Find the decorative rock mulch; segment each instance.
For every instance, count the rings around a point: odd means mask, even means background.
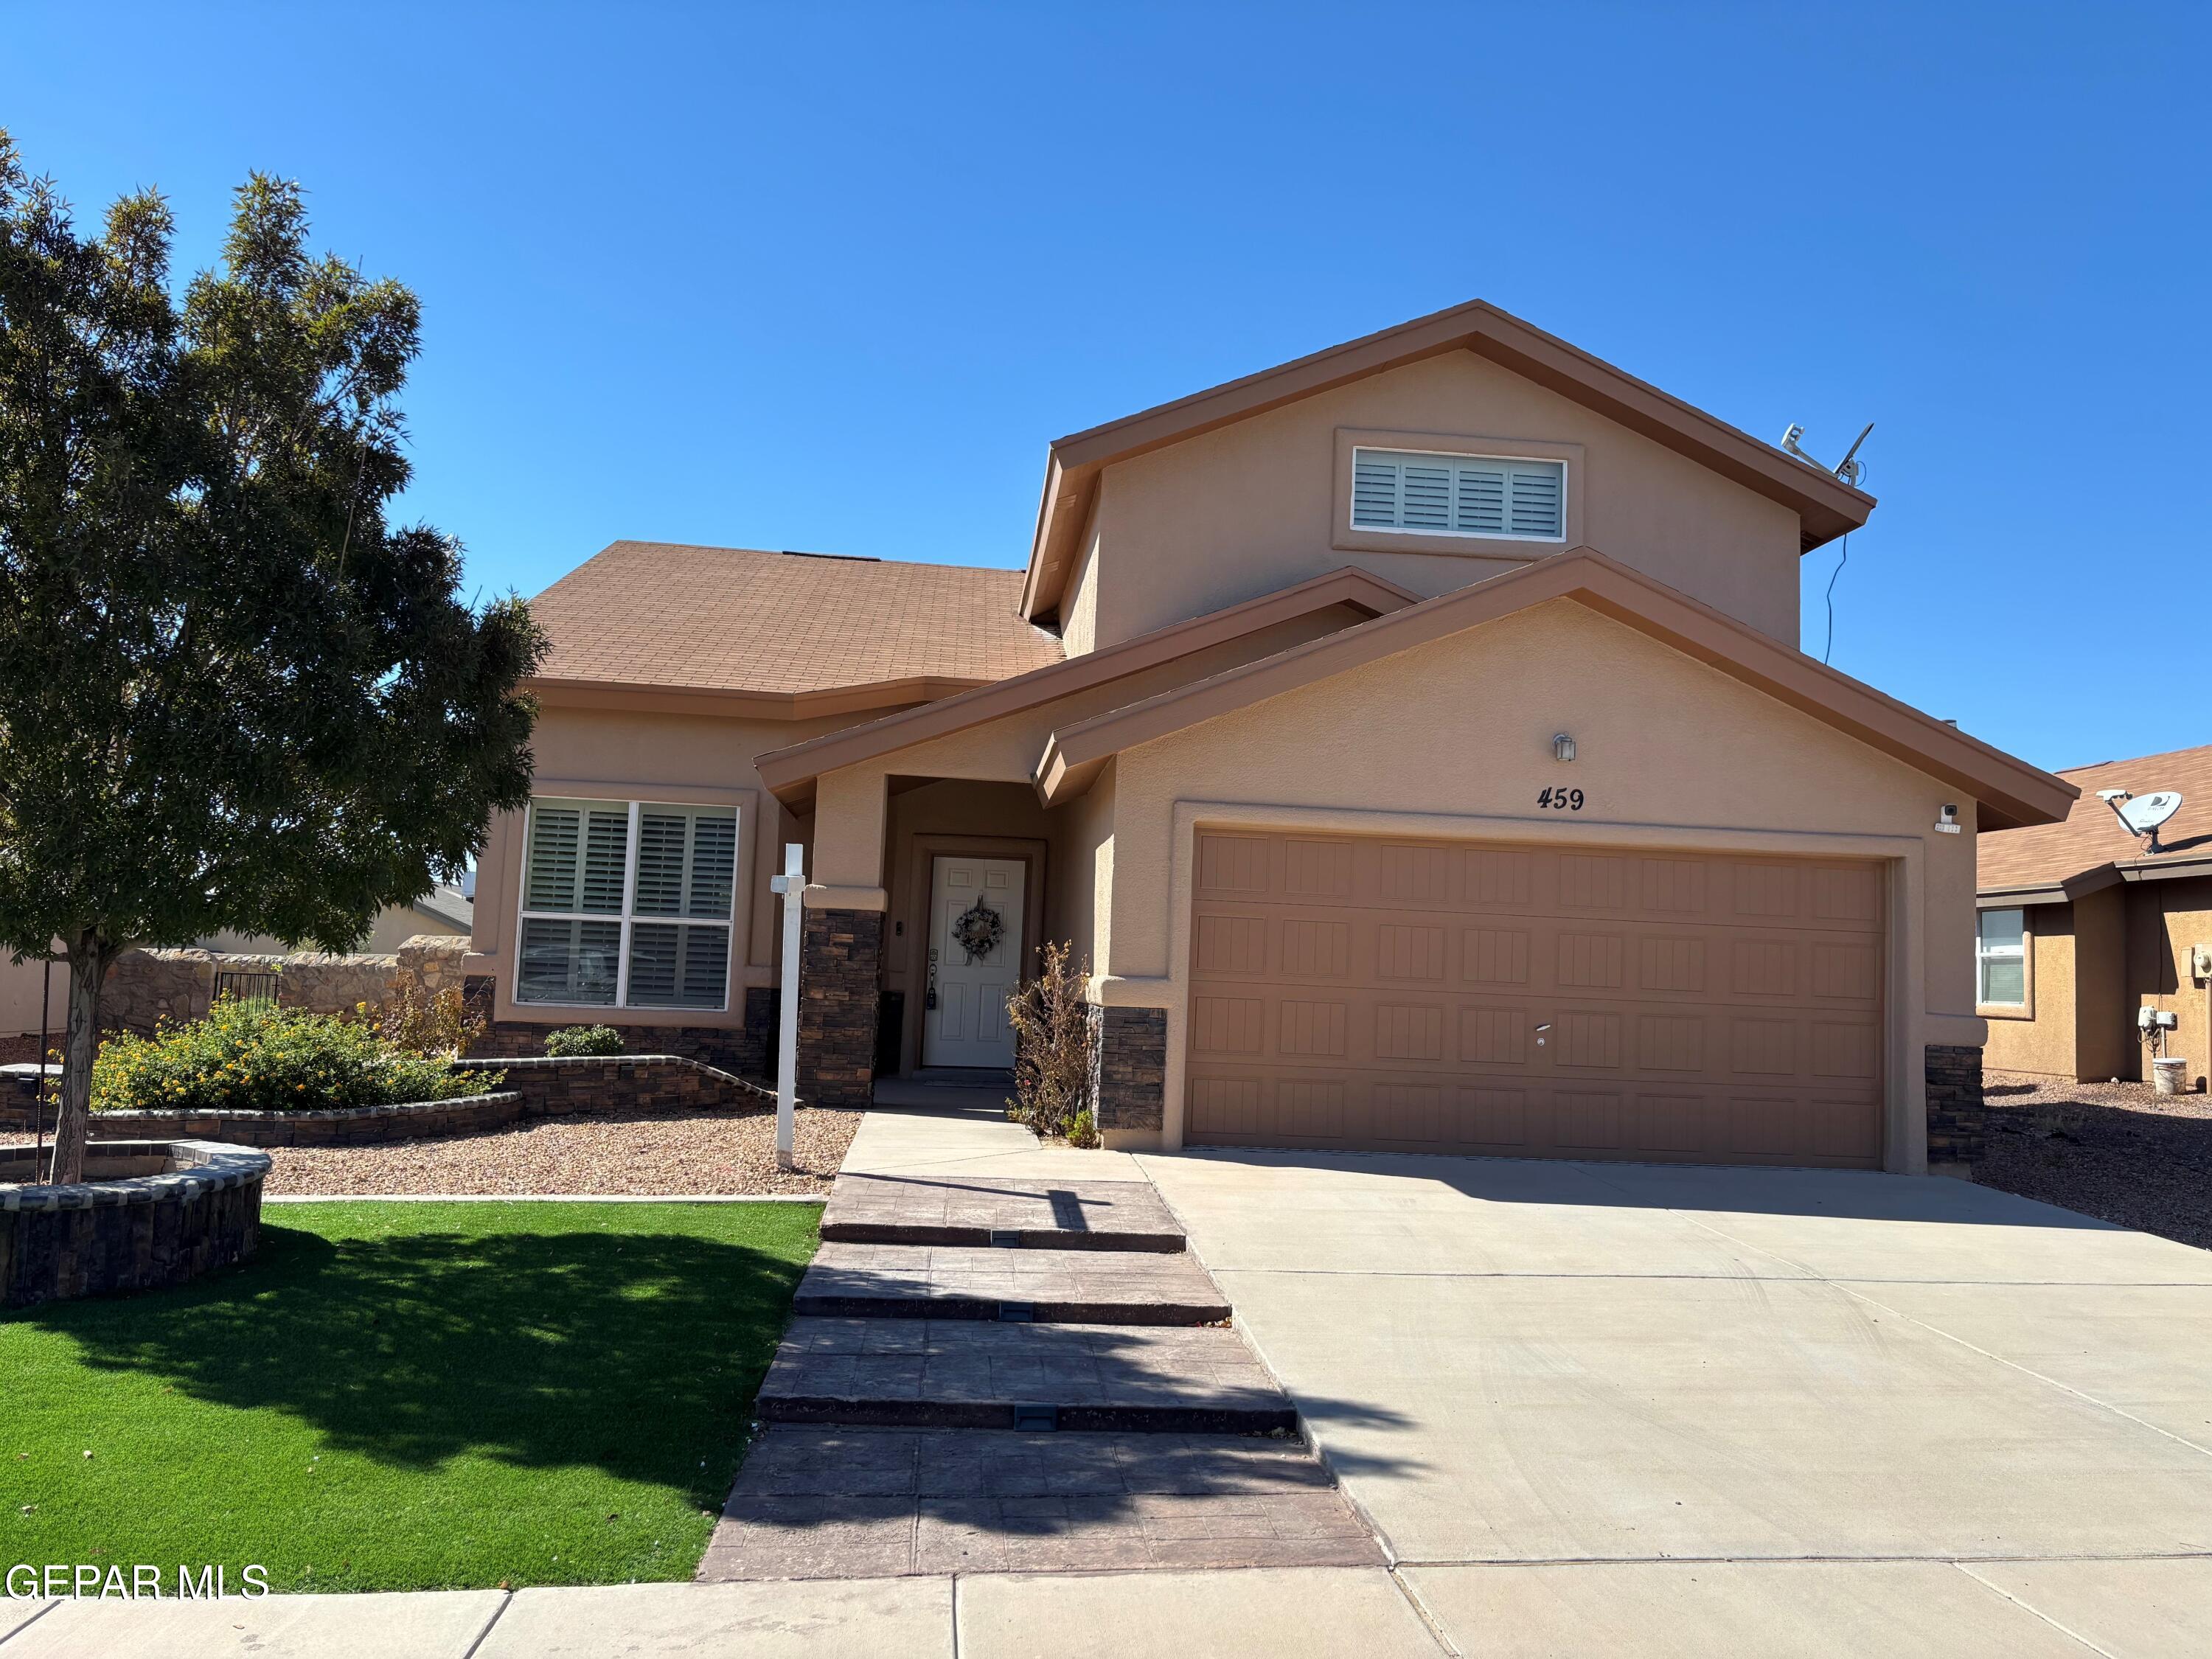
[[[860,1113],[800,1109],[794,1123],[795,1172],[775,1167],[774,1111],[732,1115],[726,1111],[681,1116],[565,1118],[533,1121],[490,1133],[399,1145],[275,1148],[267,1191],[271,1195],[651,1194],[684,1196],[759,1194],[826,1194],[858,1127]]]
[[[1986,1152],[1973,1171],[1977,1182],[2199,1247],[2212,1249],[2212,1099],[2203,1094],[2161,1097],[2144,1083],[2078,1084],[1990,1071],[1984,1079],[1987,1119]]]

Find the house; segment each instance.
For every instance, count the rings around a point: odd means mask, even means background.
[[[554,645],[539,678],[537,802],[498,823],[481,866],[475,948],[495,972],[498,1041],[526,1048],[550,1025],[599,1018],[653,1042],[766,1064],[776,979],[770,877],[786,841],[806,847],[799,1088],[816,1103],[863,1105],[878,1074],[1007,1064],[1003,997],[1044,939],[1071,940],[1097,975],[1100,1123],[1109,1146],[1263,1145],[1920,1169],[1972,1153],[1982,1042],[1968,939],[1977,830],[2046,824],[2066,812],[2072,787],[1812,660],[1798,651],[1799,556],[1866,522],[1870,496],[1485,303],[1471,302],[1052,443],[1030,556],[1021,572],[626,542],[610,546],[536,601]]]
[[[423,935],[469,936],[473,927],[473,899],[459,887],[441,883],[409,903],[386,906],[375,918],[364,939],[355,948],[355,953],[392,955],[410,938]],[[199,948],[229,953],[274,955],[293,954],[297,948],[264,935],[223,932],[197,941]]]
[[[2212,1050],[2212,745],[2070,769],[2058,774],[2081,793],[2063,821],[1984,836],[1978,853],[1978,1011],[1990,1024],[1985,1060],[1992,1067],[2080,1081],[2144,1079],[2150,1072],[2137,1021],[2143,1008],[2174,1017],[2163,1038],[2164,1054],[2188,1060],[2191,1086],[2203,1088]],[[2155,848],[2125,827],[2100,793],[2117,789],[2141,798],[2158,791],[2178,791],[2185,804],[2157,829]]]

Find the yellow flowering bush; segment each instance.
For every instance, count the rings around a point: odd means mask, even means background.
[[[495,1073],[453,1071],[446,1059],[412,1053],[389,1040],[373,1025],[259,1001],[219,998],[204,1019],[173,1025],[165,1021],[150,1038],[117,1034],[105,1041],[94,1066],[91,1105],[94,1110],[293,1111],[447,1099],[495,1088],[504,1078]]]

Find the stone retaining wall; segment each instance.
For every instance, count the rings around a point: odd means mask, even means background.
[[[106,1137],[189,1135],[258,1147],[377,1144],[486,1132],[526,1118],[711,1111],[748,1112],[774,1106],[774,1093],[737,1077],[679,1055],[641,1055],[457,1060],[457,1071],[504,1073],[503,1085],[495,1091],[444,1101],[303,1112],[106,1112],[94,1117],[95,1130]],[[8,1076],[0,1097],[0,1128],[28,1131],[36,1073],[27,1069]],[[46,1132],[52,1134],[55,1109],[50,1102],[42,1115]]]
[[[607,1024],[617,1031],[630,1055],[676,1056],[731,1075],[757,1078],[767,1074],[743,1030],[721,1027],[671,1027],[617,1024],[610,1020],[573,1016],[549,1021],[499,1021],[492,1023],[469,1050],[469,1060],[496,1062],[516,1059],[544,1060],[546,1037],[554,1030],[580,1025]]]
[[[192,1140],[116,1141],[102,1138],[88,1147],[88,1171],[103,1178],[73,1185],[0,1185],[0,1307],[19,1308],[74,1297],[173,1286],[248,1259],[258,1249],[262,1187],[271,1162],[266,1155],[240,1147]],[[34,1178],[31,1148],[0,1149],[0,1183]]]
[[[685,1056],[654,1053],[604,1057],[532,1057],[491,1059],[475,1056],[454,1063],[459,1070],[496,1070],[504,1073],[504,1088],[520,1095],[532,1116],[714,1109],[750,1110],[775,1103],[774,1093],[729,1073]]]
[[[256,1147],[317,1146],[382,1144],[482,1132],[507,1126],[526,1114],[520,1094],[503,1091],[439,1101],[301,1112],[102,1112],[94,1117],[94,1130],[105,1136],[189,1135]]]

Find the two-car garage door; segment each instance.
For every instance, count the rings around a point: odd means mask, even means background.
[[[1878,1167],[1881,1152],[1883,878],[1874,863],[1203,830],[1198,836],[1186,1067],[1188,1143]]]

